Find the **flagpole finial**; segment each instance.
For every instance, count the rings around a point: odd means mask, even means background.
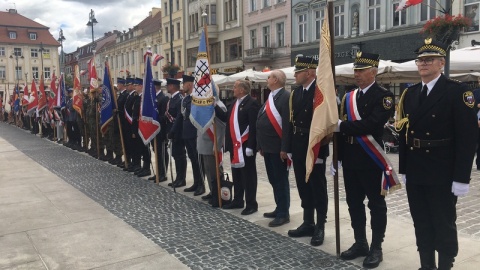
[[[106,55],[105,58],[108,62],[108,55]]]
[[[151,45],[147,45],[147,50],[151,50]]]

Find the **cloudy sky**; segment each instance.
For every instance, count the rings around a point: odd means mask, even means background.
[[[63,28],[63,33],[66,39],[63,44],[65,52],[74,52],[76,48],[91,42],[91,27],[86,25],[88,23],[90,10],[94,9],[95,17],[98,22],[94,27],[94,34],[96,39],[102,36],[106,32],[116,30],[122,31],[132,27],[149,15],[149,11],[154,7],[161,7],[161,0],[51,0],[47,1],[29,0],[0,0],[0,9],[3,11],[13,8],[17,9],[18,13],[37,22],[50,28],[50,32],[55,38],[59,38],[59,29]]]

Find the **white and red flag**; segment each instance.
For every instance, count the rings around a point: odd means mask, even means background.
[[[38,105],[38,95],[36,86],[35,79],[32,80],[31,90],[31,94],[29,99],[29,103],[27,106],[27,113],[30,115],[32,115],[35,111]]]
[[[98,88],[98,81],[96,69],[95,64],[95,60],[93,56],[88,62],[88,69],[90,86],[90,90]]]
[[[319,52],[319,58],[318,62],[323,64],[318,66],[313,108],[313,114],[309,136],[309,145],[307,150],[306,165],[306,180],[307,182],[315,164],[321,147],[330,147],[327,145],[321,146],[322,140],[332,134],[335,130],[339,119],[338,114],[336,98],[334,78],[332,70],[331,59],[331,49],[330,36],[328,12],[326,7],[324,21],[322,25],[321,32]]]
[[[423,0],[402,0],[399,4],[396,10],[397,11],[401,11],[411,6],[416,5],[422,3]]]

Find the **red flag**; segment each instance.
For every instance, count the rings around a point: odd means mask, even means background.
[[[73,103],[73,107],[79,114],[83,119],[82,113],[83,105],[83,96],[80,83],[80,74],[78,65],[75,65],[74,74],[74,84]]]
[[[92,59],[89,60],[88,65],[88,69],[90,85],[90,90],[98,88],[98,82],[96,69],[95,64],[95,60],[93,56]]]
[[[32,81],[31,90],[31,95],[29,99],[29,103],[27,107],[27,112],[28,114],[32,114],[34,112],[38,105],[38,97],[37,90],[34,78]]]
[[[309,143],[306,160],[306,180],[308,181],[310,174],[317,159],[323,139],[333,134],[337,125],[339,119],[336,100],[335,85],[331,62],[331,49],[328,13],[327,7],[325,10],[325,17],[322,25],[319,52],[319,58],[318,62],[323,63],[317,67],[317,76],[315,92],[314,96],[313,113],[309,136]],[[328,144],[322,147],[329,147]]]
[[[39,111],[46,107],[47,105],[47,99],[45,91],[44,81],[44,77],[43,73],[42,73],[40,81],[38,96],[38,109]]]
[[[401,11],[411,6],[416,5],[422,3],[423,0],[402,0],[399,4],[397,8],[396,7],[396,12],[399,11]]]
[[[153,58],[152,63],[153,66],[157,66],[158,62],[163,59],[165,58],[161,55],[157,54],[153,54]]]
[[[58,93],[57,86],[56,88],[56,83],[57,77],[55,76],[55,72],[53,72],[52,77],[50,84],[50,95],[48,98],[48,105],[51,110],[54,106],[57,106],[57,101],[56,97]]]

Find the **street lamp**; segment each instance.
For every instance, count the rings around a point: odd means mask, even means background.
[[[87,26],[91,26],[92,30],[92,46],[93,48],[95,44],[94,43],[94,25],[98,23],[98,22],[95,17],[95,13],[94,12],[92,8],[89,14],[89,20],[87,24]]]
[[[16,68],[15,72],[16,80],[16,86],[17,90],[19,86],[19,82],[21,75],[21,73],[19,73],[19,68],[18,61],[19,57],[20,59],[24,59],[24,56],[22,55],[18,55],[20,54],[14,51],[10,56],[11,59],[15,58],[16,62]]]
[[[173,10],[173,0],[170,0],[169,3],[169,15],[170,23],[169,21],[170,31],[170,62],[172,67],[173,67],[175,63],[173,47],[173,39],[174,37],[173,32],[174,34],[173,27],[173,20],[172,16]],[[170,78],[175,78],[175,76],[177,72],[175,69],[171,68],[169,72]]]
[[[43,53],[45,50],[45,48],[43,46],[43,42],[41,42],[39,52],[40,50],[41,60],[41,76],[44,77],[44,68],[43,57]]]
[[[63,34],[63,30],[60,28],[58,41],[59,42],[61,43],[61,50],[60,67],[60,72],[64,73],[64,58],[63,45],[63,41],[66,40],[66,39]]]

